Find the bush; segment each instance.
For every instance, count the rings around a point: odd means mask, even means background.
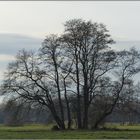
[[[55,125],[50,129],[56,131],[60,130],[58,126],[56,125]]]

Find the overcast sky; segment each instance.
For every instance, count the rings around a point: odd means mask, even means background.
[[[56,33],[61,33],[63,30],[63,23],[67,20],[74,18],[81,18],[98,22],[102,22],[106,24],[112,35],[116,38],[123,39],[140,40],[140,15],[139,17],[140,9],[140,2],[136,1],[132,2],[133,1],[122,1],[124,2],[118,1],[76,1],[40,1],[0,1],[0,33],[15,33],[27,35],[37,37],[44,38],[45,34]]]
[[[140,2],[138,1],[98,1],[100,2],[94,1],[51,1],[0,1],[0,80],[1,80],[3,72],[5,68],[9,61],[13,60],[15,55],[19,49],[23,48],[30,49],[38,49],[46,35],[53,33],[60,34],[63,32],[63,25],[67,20],[75,18],[82,18],[86,20],[91,20],[97,22],[101,22],[105,24],[110,32],[113,38],[118,41],[126,41],[123,45],[123,47],[129,43],[127,41],[132,41],[128,46],[135,46],[135,44],[140,45]],[[119,49],[122,47],[120,46],[117,48]]]

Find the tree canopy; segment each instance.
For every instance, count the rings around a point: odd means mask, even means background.
[[[127,88],[132,76],[138,73],[140,69],[139,57],[140,55],[138,51],[133,48],[130,50],[116,51],[111,48],[111,44],[115,43],[111,37],[105,25],[79,19],[68,20],[64,25],[64,30],[63,34],[59,36],[55,35],[48,35],[43,42],[41,47],[38,52],[27,52],[26,50],[22,50],[17,54],[15,62],[10,63],[5,74],[5,78],[1,89],[3,94],[13,96],[18,100],[22,99],[22,101],[35,105],[40,105],[48,108],[52,114],[53,118],[60,129],[70,129],[74,120],[76,120],[78,130],[79,129],[86,129],[90,127],[97,128],[100,123],[110,114],[111,114],[115,106],[118,102],[125,88]],[[89,124],[89,117],[94,120],[94,124]],[[91,108],[94,109],[93,112],[90,112]]]

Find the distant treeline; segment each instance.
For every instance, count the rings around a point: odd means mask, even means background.
[[[50,111],[40,107],[41,108],[31,107],[26,105],[21,104],[19,105],[14,101],[9,101],[5,104],[2,104],[0,107],[0,124],[2,124],[10,126],[20,126],[26,124],[31,124],[35,123],[40,124],[46,124],[44,125],[52,124],[54,123],[53,118],[50,112]],[[133,102],[125,104],[117,104],[117,105],[114,110],[102,123],[102,125],[109,122],[110,123],[118,123],[123,125],[124,124],[131,124],[129,125],[135,124],[139,124],[140,122],[140,112],[139,107],[140,109],[140,104]],[[92,118],[90,118],[90,123],[93,123],[94,119]]]

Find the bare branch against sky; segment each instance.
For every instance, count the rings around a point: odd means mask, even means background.
[[[63,25],[65,22],[67,20],[75,18],[81,18],[85,20],[92,20],[93,22],[104,23],[109,30],[114,40],[121,41],[115,46],[117,49],[124,48],[135,46],[137,47],[140,43],[140,15],[139,17],[140,9],[140,1],[122,1],[124,2],[116,1],[104,1],[100,2],[96,1],[53,1],[11,1],[0,1],[0,63],[1,67],[0,72],[4,71],[8,61],[13,59],[13,55],[15,55],[19,49],[23,48],[30,49],[38,49],[45,36],[53,33],[60,34],[63,32]],[[2,75],[0,73],[0,78],[1,80]]]

